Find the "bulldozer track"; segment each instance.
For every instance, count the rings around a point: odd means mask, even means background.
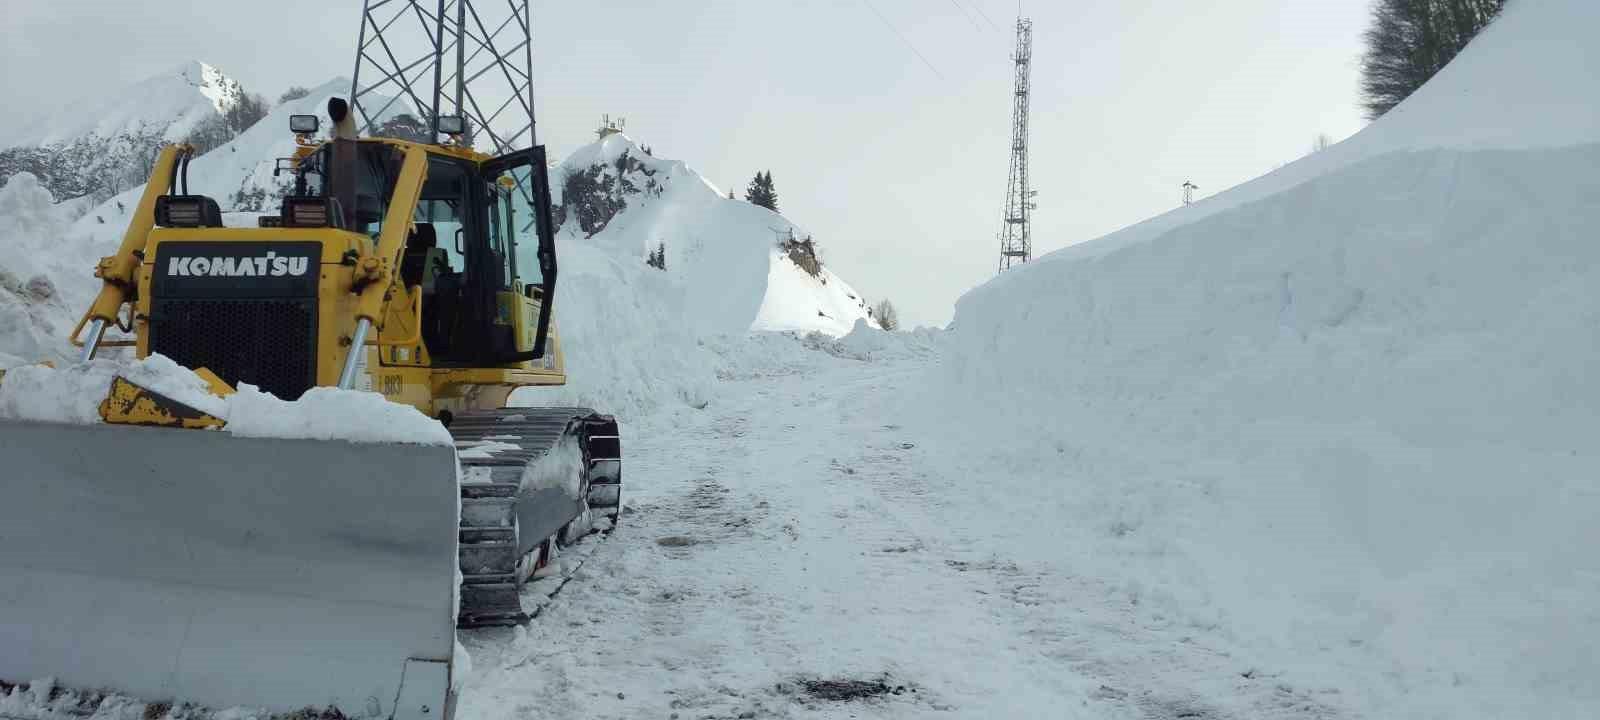
[[[474,627],[518,624],[534,618],[543,604],[528,607],[523,600],[522,587],[536,572],[550,564],[558,550],[588,535],[594,514],[607,515],[613,525],[619,519],[621,503],[620,441],[615,419],[583,407],[527,407],[463,413],[447,424],[458,449],[462,477],[458,559],[463,577],[458,627]],[[553,596],[568,579],[563,578],[549,595]],[[574,472],[578,477],[552,477]]]

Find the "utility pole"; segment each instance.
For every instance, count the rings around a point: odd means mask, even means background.
[[[1199,189],[1199,187],[1188,180],[1182,185],[1183,193],[1183,205],[1191,205],[1193,201],[1193,191]]]
[[[439,118],[459,117],[464,124],[463,141],[496,155],[537,145],[534,120],[530,0],[507,0],[497,3],[480,0],[365,0],[350,100],[360,135],[370,135],[396,112],[415,112],[426,124],[429,139],[440,140]]]
[[[1032,198],[1038,193],[1030,188],[1028,167],[1029,117],[1032,29],[1031,19],[1018,17],[1016,47],[1012,58],[1015,66],[1013,110],[1013,129],[1010,153],[1010,164],[1002,229],[999,234],[1000,246],[999,271],[1004,271],[1016,263],[1027,263],[1032,257],[1031,231],[1031,213],[1037,206]]]

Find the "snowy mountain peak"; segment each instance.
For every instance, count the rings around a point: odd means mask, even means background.
[[[6,140],[3,145],[11,147],[64,145],[84,138],[110,139],[125,135],[142,136],[157,134],[166,140],[180,140],[204,119],[222,113],[238,102],[244,91],[240,84],[217,68],[201,61],[191,60],[121,89],[79,99],[26,126],[18,136]]]
[[[216,67],[200,61],[191,61],[179,66],[176,75],[192,86],[203,96],[211,100],[214,108],[219,112],[224,112],[235,104],[243,91],[239,83],[224,74]]]

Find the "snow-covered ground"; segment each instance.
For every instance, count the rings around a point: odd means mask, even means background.
[[[594,718],[1010,717],[1157,718],[1199,717],[1294,718],[1357,716],[1368,676],[1330,665],[1328,676],[1304,682],[1231,636],[1229,628],[1196,624],[1098,571],[1074,526],[1092,521],[1066,512],[1037,472],[1059,457],[1016,457],[1012,467],[977,468],[958,457],[977,448],[950,439],[995,421],[995,413],[976,413],[960,426],[944,427],[925,416],[919,399],[938,372],[939,333],[887,334],[863,328],[841,342],[766,335],[716,348],[722,378],[708,408],[663,412],[633,427],[625,451],[630,502],[621,525],[528,629],[468,632],[465,639],[475,670],[464,686],[459,715],[470,720],[495,720],[533,714]],[[831,701],[817,681],[859,681],[872,697]]]

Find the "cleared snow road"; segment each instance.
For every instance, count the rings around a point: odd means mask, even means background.
[[[1003,477],[957,477],[935,460],[903,414],[905,392],[919,385],[927,360],[866,363],[802,349],[797,342],[792,351],[807,358],[786,373],[725,380],[708,408],[655,417],[625,438],[631,514],[529,628],[468,633],[465,641],[475,664],[463,693],[459,715],[469,720],[538,717],[630,718],[943,717],[1327,717],[1328,707],[1237,664],[1191,633],[1141,613],[1136,601],[1047,562],[1037,546],[1021,554],[1009,538],[1040,538],[1039,525],[1070,520],[1030,516],[1026,492],[1013,505],[974,502],[973,487],[1009,481]],[[839,689],[875,695],[851,700],[828,699]],[[824,680],[860,681],[854,688],[814,684]]]

